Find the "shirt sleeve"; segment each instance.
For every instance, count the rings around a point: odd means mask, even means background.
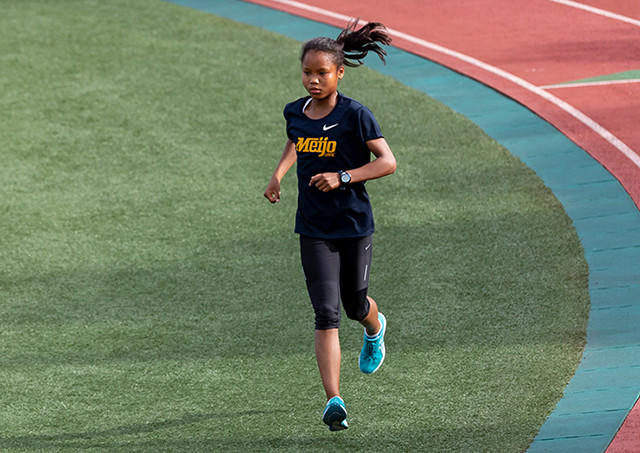
[[[371,140],[383,137],[380,127],[372,112],[368,108],[363,106],[358,112],[358,129],[361,140],[365,143]]]
[[[293,141],[290,131],[290,126],[291,108],[291,104],[287,104],[284,108],[283,111],[283,115],[286,121],[286,133],[288,138]]]

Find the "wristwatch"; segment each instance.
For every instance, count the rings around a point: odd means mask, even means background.
[[[347,172],[343,170],[338,171],[341,185],[342,186],[349,184],[351,181],[351,175]]]

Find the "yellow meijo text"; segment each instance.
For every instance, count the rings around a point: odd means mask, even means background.
[[[319,157],[334,157],[337,145],[337,141],[329,141],[327,137],[320,138],[306,137],[299,137],[296,146],[296,150],[303,153],[305,152],[318,153]]]

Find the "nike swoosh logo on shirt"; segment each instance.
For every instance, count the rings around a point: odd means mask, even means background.
[[[323,131],[327,131],[339,125],[339,123],[335,123],[335,124],[328,126],[325,123],[323,126]]]

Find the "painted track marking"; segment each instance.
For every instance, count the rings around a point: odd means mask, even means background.
[[[449,56],[460,60],[503,78],[546,100],[567,113],[605,140],[631,161],[640,170],[640,156],[611,132],[573,106],[541,88],[515,75],[470,56],[405,33],[389,28],[388,31],[391,35],[417,45]],[[327,17],[344,21],[349,21],[355,19],[349,16],[293,0],[271,0],[276,3],[322,15]],[[576,3],[566,0],[549,0],[561,3]],[[640,21],[634,21],[639,25]]]
[[[598,86],[619,84],[636,83],[640,83],[640,79],[627,79],[625,80],[606,80],[589,82],[567,83],[556,84],[541,86],[538,88],[547,89],[564,88],[583,87]]]
[[[640,27],[640,21],[623,15],[618,14],[605,10],[569,0],[550,0],[550,1],[590,12],[606,17],[613,19],[631,24]]]

